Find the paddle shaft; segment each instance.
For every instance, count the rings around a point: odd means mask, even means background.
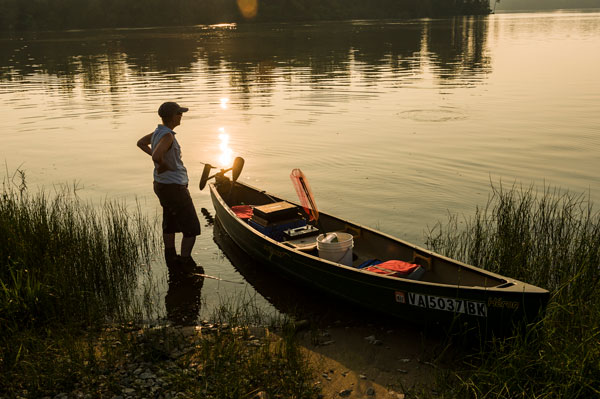
[[[238,284],[245,284],[242,282],[234,281],[223,279],[218,277],[212,276],[206,274],[196,273],[192,273],[192,275],[205,278],[213,279],[226,282]]]
[[[302,187],[306,194],[307,198],[312,210],[316,213],[313,215],[318,226],[324,236],[326,235],[326,232],[322,225],[322,224],[319,219],[319,214],[316,205],[312,200],[312,194],[306,185],[302,176],[299,176],[298,179]]]

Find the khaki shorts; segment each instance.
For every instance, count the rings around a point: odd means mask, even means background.
[[[182,232],[185,237],[190,237],[200,235],[201,230],[199,220],[190,194],[187,185],[169,184],[165,184],[154,182],[154,191],[159,199],[163,210],[163,224],[162,222],[163,233],[170,234]]]

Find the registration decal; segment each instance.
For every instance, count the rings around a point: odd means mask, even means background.
[[[471,301],[464,299],[441,297],[407,292],[407,293],[396,291],[395,294],[396,302],[402,303],[406,303],[410,305],[434,310],[438,310],[459,313],[481,317],[487,317],[487,306],[485,302]]]
[[[396,302],[403,303],[403,304],[406,303],[406,299],[405,294],[404,292],[396,291],[395,294]]]

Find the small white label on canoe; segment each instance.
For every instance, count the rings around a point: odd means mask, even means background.
[[[487,317],[487,308],[486,304],[482,302],[472,301],[462,299],[442,297],[427,295],[412,293],[407,293],[396,291],[395,294],[396,301],[400,303],[408,303],[409,305],[416,306],[433,310],[438,310],[465,314],[482,317]]]

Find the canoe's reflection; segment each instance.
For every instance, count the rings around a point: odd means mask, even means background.
[[[308,319],[315,323],[329,324],[340,321],[347,325],[357,323],[374,322],[372,313],[367,313],[361,309],[323,293],[304,286],[275,272],[266,265],[252,259],[228,236],[218,218],[214,221],[213,236],[214,241],[234,267],[252,287],[281,313],[300,319]]]

